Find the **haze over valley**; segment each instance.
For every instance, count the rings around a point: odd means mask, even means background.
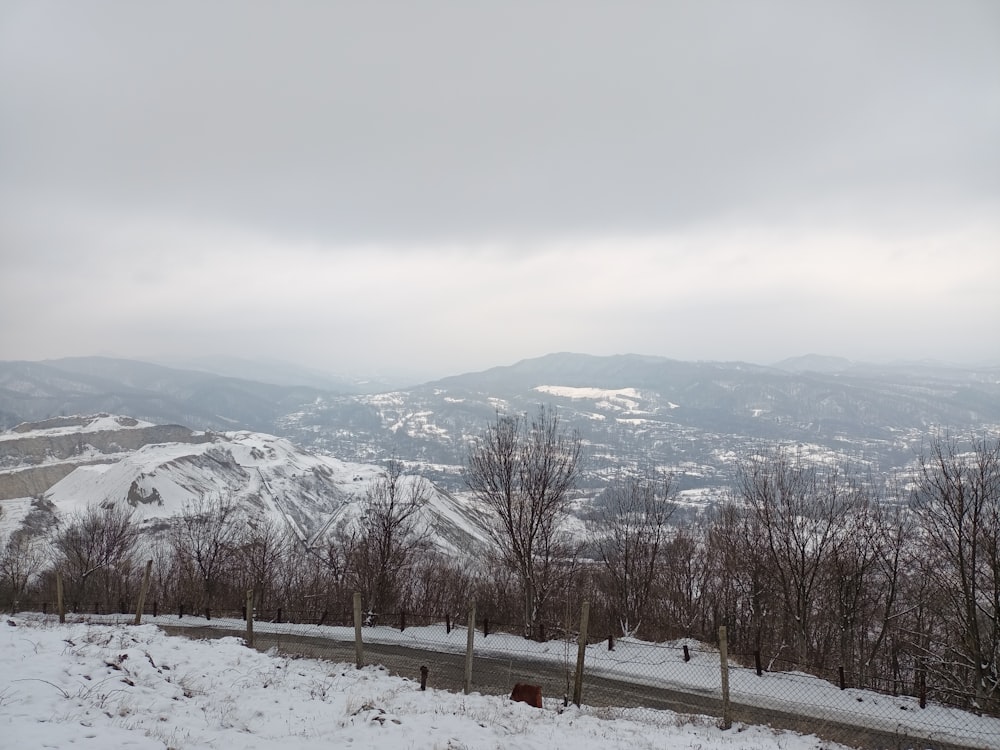
[[[935,435],[995,434],[1000,427],[1000,368],[971,368],[925,363],[878,366],[831,358],[805,357],[765,367],[743,363],[684,362],[640,355],[605,357],[563,353],[400,389],[367,394],[346,379],[329,379],[339,390],[315,387],[315,374],[302,376],[300,385],[287,372],[271,383],[195,370],[180,370],[137,361],[96,358],[0,363],[0,418],[6,428],[70,415],[116,414],[150,423],[149,434],[134,445],[212,440],[210,434],[246,430],[285,438],[288,463],[300,448],[344,465],[384,466],[389,459],[403,461],[409,473],[422,475],[446,494],[462,495],[466,489],[462,474],[469,444],[500,414],[533,413],[541,404],[552,408],[567,431],[579,434],[584,446],[579,490],[581,515],[610,482],[656,470],[673,475],[686,506],[698,513],[721,501],[729,491],[736,462],[765,446],[784,445],[806,464],[839,465],[879,475],[911,470],[917,457]],[[91,460],[90,450],[110,461],[103,449],[81,449],[97,430],[82,419],[70,450],[50,444],[18,454],[13,446],[25,445],[28,434],[9,433],[2,452],[3,498],[42,495],[78,461]],[[364,494],[347,467],[339,488],[312,488],[305,493],[326,503],[322,514],[312,505],[293,514],[306,524],[295,528],[298,535],[310,536],[347,497]],[[261,494],[256,467],[240,478],[206,475],[191,480],[187,500],[206,493]],[[118,490],[94,489],[93,503],[129,493],[125,478]],[[154,467],[166,459],[149,452],[132,457],[138,477],[144,454]],[[27,469],[50,478],[22,484]],[[125,438],[110,440],[123,455],[129,455]],[[71,419],[60,430],[74,435]]]

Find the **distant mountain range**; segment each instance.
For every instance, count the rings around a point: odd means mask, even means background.
[[[833,372],[765,367],[743,363],[695,363],[640,356],[595,357],[575,354],[555,354],[481,372],[450,377],[409,390],[383,394],[322,398],[281,421],[278,432],[317,449],[362,458],[392,452],[439,468],[438,481],[446,484],[462,462],[468,437],[482,431],[498,410],[524,413],[540,403],[556,405],[565,425],[580,432],[587,446],[588,481],[597,486],[612,474],[656,466],[674,471],[688,488],[726,486],[734,458],[762,442],[779,442],[822,460],[841,459],[883,470],[907,464],[932,431],[948,429],[957,434],[994,429],[1000,424],[1000,369],[971,370],[934,365],[888,367],[843,363]]]
[[[338,391],[299,385],[282,385],[191,370],[182,370],[138,361],[96,357],[87,357],[35,362],[0,362],[0,426],[8,428],[24,421],[37,421],[56,416],[102,413],[125,414],[156,423],[175,423],[198,429],[247,429],[269,431],[279,418],[316,399]]]
[[[812,355],[785,361],[769,367],[737,362],[686,362],[640,355],[599,357],[562,352],[476,373],[457,375],[407,389],[362,393],[343,380],[339,390],[288,380],[279,384],[232,376],[237,362],[224,363],[227,374],[177,369],[137,361],[103,358],[80,358],[34,362],[0,362],[0,426],[10,428],[19,423],[63,415],[104,413],[123,414],[156,423],[215,430],[246,429],[286,437],[304,448],[364,464],[394,456],[422,467],[425,474],[447,490],[461,489],[460,471],[469,437],[478,434],[501,411],[524,412],[546,403],[557,407],[564,426],[578,432],[586,443],[586,486],[599,487],[611,476],[653,465],[676,472],[683,487],[693,491],[724,487],[734,458],[765,440],[792,446],[806,458],[847,460],[883,470],[907,465],[931,432],[946,429],[957,435],[1000,430],[1000,367],[967,368],[933,363],[874,365]]]

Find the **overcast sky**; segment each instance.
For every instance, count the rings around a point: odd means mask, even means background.
[[[609,2],[60,2],[0,0],[0,360],[99,354],[140,357],[215,354],[274,357],[336,372],[416,372],[439,375],[475,370],[556,351],[770,362],[809,351],[875,361],[930,358],[967,362],[1000,361],[1000,2],[956,0]]]

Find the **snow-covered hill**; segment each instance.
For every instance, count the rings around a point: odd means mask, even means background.
[[[303,541],[313,541],[317,535],[354,521],[360,513],[360,502],[370,485],[383,474],[380,466],[347,462],[303,450],[282,437],[244,431],[223,433],[179,433],[176,441],[146,442],[130,450],[120,445],[139,428],[154,436],[153,426],[120,417],[99,415],[20,427],[0,437],[0,458],[9,468],[0,473],[12,476],[54,464],[63,467],[61,475],[37,497],[6,498],[0,532],[9,532],[46,508],[60,517],[67,517],[91,505],[110,502],[130,505],[143,529],[162,529],[173,518],[205,499],[223,499],[238,503],[247,513],[268,516]],[[458,499],[428,483],[419,524],[430,531],[441,550],[453,553],[474,551],[484,538],[475,514]],[[57,436],[64,443],[78,446],[74,455],[52,454],[52,439]],[[416,477],[403,477],[404,483],[417,481]]]

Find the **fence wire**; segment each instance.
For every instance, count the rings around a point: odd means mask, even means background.
[[[859,748],[921,748],[994,750],[1000,747],[1000,717],[979,715],[933,699],[943,693],[927,690],[931,698],[851,687],[848,674],[832,673],[825,677],[782,669],[776,659],[764,664],[752,654],[731,654],[728,660],[729,712],[724,716],[721,657],[717,645],[686,638],[665,643],[590,637],[585,650],[581,707],[604,717],[631,716],[662,722],[664,710],[690,717],[710,717],[804,732]],[[517,682],[540,686],[546,707],[557,710],[573,701],[580,623],[549,624],[544,639],[526,640],[519,625],[477,617],[475,622],[471,691],[506,696]],[[458,691],[465,689],[468,612],[449,614],[410,612],[362,612],[362,661],[436,688]],[[358,657],[352,603],[342,602],[322,607],[295,606],[252,611],[253,637],[256,648],[353,664]],[[195,637],[246,636],[246,608],[196,609],[182,604],[149,602],[142,618],[172,632]],[[116,607],[72,603],[66,606],[68,621],[130,623],[136,614],[123,601]],[[19,608],[55,618],[56,605],[45,602],[22,602]],[[911,684],[909,692],[918,693],[920,686]]]

